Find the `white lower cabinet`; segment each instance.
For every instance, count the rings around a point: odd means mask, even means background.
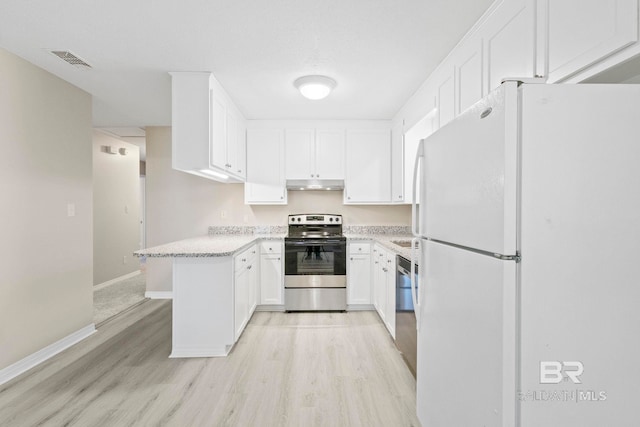
[[[372,267],[374,302],[376,310],[393,338],[395,338],[395,253],[388,251],[378,244],[374,244],[372,258]]]
[[[253,246],[234,257],[234,341],[238,340],[255,309],[257,298],[257,245]]]
[[[368,242],[361,242],[357,243],[350,243],[348,251],[347,280],[347,304],[352,306],[355,305],[371,305],[372,301],[371,297],[372,293],[371,278],[371,244]]]
[[[284,305],[284,300],[283,271],[282,242],[278,241],[265,241],[260,243],[260,305]]]

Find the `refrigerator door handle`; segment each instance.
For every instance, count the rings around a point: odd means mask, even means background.
[[[420,232],[421,232],[420,228],[419,219],[417,215],[417,183],[422,181],[423,173],[424,175],[423,168],[419,167],[421,162],[424,166],[424,138],[419,143],[415,161],[414,165],[413,176],[412,201],[412,232],[413,236],[417,237],[421,237]],[[420,169],[420,176],[418,173],[418,169]],[[424,204],[424,200],[420,201]],[[420,181],[417,179],[420,178]]]
[[[416,330],[420,330],[420,319],[421,313],[420,300],[417,287],[415,274],[416,258],[416,251],[420,250],[418,246],[419,239],[415,237],[411,240],[411,270],[410,274],[411,292],[414,310],[416,318]]]

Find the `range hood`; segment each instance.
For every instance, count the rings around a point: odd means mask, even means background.
[[[328,180],[313,179],[309,180],[286,180],[286,186],[288,190],[302,190],[306,191],[311,190],[344,190],[344,180]]]

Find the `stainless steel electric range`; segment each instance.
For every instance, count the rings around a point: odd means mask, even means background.
[[[330,214],[300,214],[288,216],[288,235],[285,239],[285,311],[346,311],[346,239],[342,233],[342,216]]]

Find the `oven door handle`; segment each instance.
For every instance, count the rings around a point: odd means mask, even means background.
[[[331,245],[347,243],[341,240],[328,240],[306,239],[308,240],[292,241],[286,241],[285,246],[298,246],[319,245]]]

